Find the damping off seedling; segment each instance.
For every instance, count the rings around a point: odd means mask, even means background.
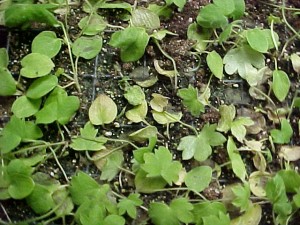
[[[212,153],[212,147],[222,145],[226,140],[226,138],[220,133],[216,131],[217,125],[215,124],[209,125],[211,124],[206,124],[202,129],[197,136],[195,135],[191,135],[181,138],[179,145],[177,149],[182,152],[182,156],[183,160],[188,160],[194,158],[199,161],[205,161]]]

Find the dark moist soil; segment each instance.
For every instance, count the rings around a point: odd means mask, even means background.
[[[146,50],[146,54],[139,62],[131,63],[122,63],[116,50],[104,43],[104,51],[93,61],[79,60],[79,75],[83,91],[79,96],[81,100],[81,107],[72,124],[68,125],[70,132],[75,135],[88,119],[87,112],[90,104],[99,93],[104,93],[110,96],[117,104],[119,109],[125,107],[126,103],[123,97],[123,92],[120,88],[119,83],[122,75],[128,75],[139,66],[150,67],[150,73],[157,73],[153,68],[153,59],[161,59],[165,69],[171,69],[171,63],[163,57],[154,44],[150,43]],[[194,22],[200,8],[210,2],[209,0],[189,0],[181,13],[174,6],[174,12],[171,19],[162,21],[161,26],[178,35],[176,36],[167,36],[162,43],[163,49],[175,59],[181,75],[179,79],[179,87],[186,87],[189,83],[199,88],[208,83],[209,73],[203,62],[200,69],[194,72],[188,72],[191,68],[195,68],[199,62],[190,53],[193,43],[187,40],[187,29],[190,23]],[[216,80],[211,84],[212,92],[212,104],[217,107],[222,103],[234,103],[237,109],[252,109],[253,105],[260,105],[248,96],[248,88],[242,80],[235,85],[230,82]],[[0,27],[0,47],[9,47],[9,53],[11,61],[9,68],[17,78],[20,67],[20,59],[29,52],[32,39],[41,31],[40,29],[27,31],[11,30],[9,34]],[[159,76],[160,81],[152,87],[145,90],[146,98],[150,99],[153,92],[159,93],[168,97],[176,110],[183,112],[183,121],[194,126],[200,130],[205,123],[216,123],[219,119],[219,115],[214,109],[209,109],[197,119],[191,116],[181,104],[180,100],[174,93],[169,79]],[[266,26],[267,16],[271,14],[278,15],[278,10],[255,0],[247,0],[246,6],[248,14],[246,23],[247,27]],[[60,162],[63,166],[69,178],[79,169],[96,176],[100,174],[95,166],[86,160],[85,156],[69,150],[66,156],[60,158]],[[14,222],[36,216],[27,206],[24,201],[7,200],[1,201],[0,218],[6,221],[8,217]],[[222,195],[222,187],[237,181],[231,171],[222,168],[222,172],[219,183],[213,182],[202,194],[209,200],[221,199]],[[117,119],[115,123],[107,126],[101,130],[102,134],[111,137],[121,137],[133,130],[143,127],[143,124],[132,124],[123,119]],[[176,149],[180,138],[189,134],[188,130],[178,124],[173,125],[170,139],[163,139],[161,144],[167,144],[170,150]],[[0,97],[0,128],[4,126],[8,121],[11,114],[10,109],[15,97]],[[114,188],[120,189],[122,194],[127,195],[134,191],[133,177],[127,174],[122,174],[121,183],[117,179],[112,182]],[[61,183],[66,183],[54,159],[49,159],[40,166],[39,170],[59,179]],[[164,192],[165,193],[141,195],[146,206],[153,200],[169,202],[173,198],[172,193]],[[70,21],[73,21],[70,25],[71,37],[75,38],[78,33],[77,23],[85,14],[78,8],[73,10]],[[215,162],[220,165],[228,161],[227,153],[223,148],[219,147],[214,150],[211,163]],[[56,64],[63,68],[68,73],[70,69],[67,48],[56,59]],[[272,224],[271,205],[262,205],[263,213],[260,225]],[[127,169],[131,169],[132,152],[124,150],[125,161],[123,167]],[[297,124],[300,112],[292,113],[291,119],[294,130],[298,131]],[[143,211],[139,209],[139,219],[130,224],[141,224],[147,218]],[[278,33],[283,43],[291,34],[283,28]],[[284,61],[278,63],[289,74],[293,74],[291,66]],[[57,136],[56,129],[49,126],[48,131],[49,140]],[[300,7],[300,0],[288,0],[287,5],[293,7]],[[271,166],[273,171],[280,170],[279,159],[275,159]],[[288,225],[297,225],[300,215],[295,215]],[[183,164],[187,170],[199,162],[191,161]],[[292,89],[299,88],[299,78],[295,75]],[[298,50],[300,45],[297,41],[293,46],[289,46],[287,51]],[[295,144],[300,145],[299,134],[295,132],[293,140]],[[173,151],[174,156],[177,160],[181,160],[181,152]],[[245,156],[250,172],[254,163]],[[297,27],[297,21],[293,17],[291,23]],[[23,80],[24,86],[28,86],[31,81]],[[159,132],[164,133],[166,129],[161,126]],[[71,93],[77,95],[75,88]],[[260,138],[264,138],[264,134],[260,133]],[[205,62],[204,56],[200,61]],[[56,34],[60,36],[60,30]]]

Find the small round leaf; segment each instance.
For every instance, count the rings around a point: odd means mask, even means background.
[[[110,123],[116,118],[117,114],[117,106],[113,100],[111,98],[104,94],[100,94],[93,102],[90,108],[89,109],[89,118],[92,124],[97,125],[109,124]]]
[[[73,44],[72,49],[72,53],[77,57],[81,57],[85,59],[91,59],[97,56],[101,50],[102,46],[102,37],[98,36],[93,36],[95,37],[81,37],[77,39],[76,40]]]
[[[275,70],[273,73],[273,83],[272,88],[275,95],[278,100],[282,102],[286,97],[289,91],[290,87],[290,81],[288,75],[283,71],[279,70]]]
[[[32,46],[31,48],[33,53],[39,53],[47,56],[50,58],[51,58],[57,55],[61,48],[61,44],[62,44],[60,39],[56,37],[56,34],[52,31],[44,31],[40,33],[33,39]]]
[[[21,61],[22,68],[20,72],[21,75],[28,78],[35,78],[44,76],[50,73],[51,71],[54,67],[55,66],[51,59],[47,56],[39,53],[33,53],[26,55]]]
[[[47,76],[42,77],[35,80],[30,86],[26,94],[27,97],[33,99],[37,99],[42,97],[54,89],[58,82],[58,78],[55,76],[51,75],[47,75]]]
[[[185,178],[185,183],[188,188],[192,190],[194,190],[200,192],[202,191],[209,186],[210,183],[212,178],[212,171],[211,167],[207,166],[199,166],[201,167],[197,167],[188,172]]]
[[[253,29],[247,31],[246,36],[248,42],[251,47],[252,48],[257,51],[262,53],[266,53],[268,49],[269,45],[268,40],[265,34],[265,32],[259,29]]]
[[[39,110],[41,103],[41,99],[32,99],[25,97],[27,96],[22,96],[18,98],[14,101],[14,102],[11,109],[14,114],[19,118],[23,118],[31,116],[35,114]]]

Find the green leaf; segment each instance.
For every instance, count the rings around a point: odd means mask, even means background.
[[[149,4],[148,7],[148,9],[155,13],[160,17],[164,17],[166,19],[170,18],[172,14],[172,9],[166,5]]]
[[[144,99],[145,101],[145,96],[144,92],[141,87],[137,85],[132,85],[134,86],[130,86],[125,89],[125,93],[124,96],[130,104],[135,106],[143,103]]]
[[[56,87],[51,93],[47,99],[44,104],[44,106],[40,111],[35,114],[36,118],[36,123],[41,124],[48,124],[57,121],[61,124],[63,125],[69,122],[71,118],[75,113],[78,109],[80,104],[79,100],[77,96],[68,96],[66,92],[63,88],[59,87]]]
[[[213,52],[209,52],[206,58],[207,64],[212,73],[219,79],[221,80],[223,76],[223,61],[221,57],[216,51],[211,51]]]
[[[235,197],[232,203],[235,206],[240,208],[240,212],[243,212],[248,210],[251,205],[250,196],[251,195],[250,191],[250,187],[248,183],[244,183],[244,185],[236,185],[231,188],[232,192],[234,193]]]
[[[14,114],[16,116],[19,118],[25,118],[34,115],[39,110],[42,100],[40,99],[29,99],[29,98],[25,96],[21,96],[15,100],[12,106],[11,110]]]
[[[57,6],[50,4],[13,4],[7,8],[4,15],[5,17],[5,25],[9,27],[18,27],[22,26],[24,28],[29,27],[32,22],[36,22],[45,23],[53,26],[58,25],[58,22],[56,18],[49,10],[56,8]]]
[[[280,215],[284,216],[289,215],[292,211],[292,207],[288,200],[283,180],[279,174],[276,174],[273,178],[268,181],[265,188],[267,197],[269,201],[273,204],[273,208],[274,212]]]
[[[6,96],[13,95],[16,91],[16,82],[9,71],[5,68],[1,68],[0,66],[0,80],[1,78],[0,87],[0,96]]]
[[[8,192],[12,198],[17,199],[22,199],[29,195],[33,190],[35,185],[34,181],[31,177],[33,170],[30,166],[26,166],[20,159],[14,159],[8,164],[7,169],[7,173],[10,178],[10,184],[8,188]]]
[[[221,10],[223,15],[227,16],[231,14],[234,10],[235,9],[235,5],[233,0],[214,0],[213,3],[215,5]]]
[[[126,198],[120,199],[119,203],[118,204],[119,215],[124,215],[126,212],[132,219],[136,219],[137,215],[137,207],[142,205],[143,203],[144,202],[140,199],[140,195],[138,194],[131,194]]]
[[[54,89],[57,85],[58,83],[58,79],[56,76],[52,75],[46,75],[46,76],[35,79],[29,87],[26,93],[26,96],[29,98],[34,99],[38,99],[44,96]]]
[[[290,58],[294,71],[299,74],[300,72],[300,58],[296,53],[292,53],[294,54],[291,54]]]
[[[231,132],[233,136],[237,138],[238,141],[242,143],[244,140],[247,132],[245,126],[250,126],[254,124],[254,123],[250,118],[246,117],[239,117],[232,122],[231,127]]]
[[[52,58],[58,54],[61,48],[62,40],[58,38],[57,37],[54,31],[44,31],[40,33],[33,39],[31,49],[33,53],[39,53],[47,56],[50,58]]]
[[[200,34],[198,31],[198,26],[196,22],[192,23],[188,26],[187,35],[188,39],[196,42],[194,46],[192,47],[196,50],[200,52],[205,50],[208,43],[205,41],[208,40],[211,36],[212,32],[211,29],[207,28],[203,28]]]
[[[180,197],[182,198],[177,198],[172,200],[170,204],[170,208],[173,210],[176,215],[177,218],[182,222],[186,224],[192,223],[194,219],[194,217],[192,213],[193,207],[193,205],[189,202],[187,198]]]
[[[180,11],[181,11],[186,3],[186,0],[165,0],[165,1],[167,5],[171,5],[173,3],[178,7]]]
[[[284,71],[280,70],[274,70],[273,73],[273,80],[272,89],[277,99],[282,102],[283,101],[284,101],[289,92],[290,86],[290,81],[288,76]]]
[[[245,165],[241,157],[233,140],[232,137],[229,137],[227,143],[227,150],[231,163],[234,174],[243,181],[245,181],[246,173],[247,175]]]
[[[126,222],[124,218],[118,215],[108,215],[104,220],[104,221],[103,225],[125,225],[125,221]]]
[[[149,9],[140,7],[134,10],[133,11],[131,17],[131,23],[133,27],[140,27],[145,28],[145,29],[150,31],[153,30],[160,28],[160,20],[158,15],[150,10]]]
[[[33,209],[35,213],[39,214],[43,214],[47,212],[52,209],[55,205],[54,201],[52,197],[53,192],[46,187],[48,186],[37,184],[36,184],[32,192],[26,199],[27,204]]]
[[[156,144],[157,140],[157,136],[153,136],[155,137],[149,137],[149,142],[148,146],[142,147],[133,151],[134,158],[139,164],[143,164],[145,162],[143,156],[144,158],[144,154],[147,153],[152,152]]]
[[[233,0],[234,4],[234,11],[228,16],[234,19],[232,20],[236,20],[239,19],[244,15],[245,9],[245,1],[243,0]]]
[[[202,224],[203,218],[209,217],[210,216],[214,216],[218,218],[219,218],[220,213],[225,215],[226,211],[226,209],[223,203],[219,202],[215,202],[207,201],[208,202],[203,202],[195,204],[194,203],[194,207],[193,212],[196,224]],[[218,224],[217,222],[216,224]]]
[[[197,117],[201,114],[200,113],[205,111],[204,105],[199,101],[198,90],[191,85],[190,84],[188,88],[183,88],[179,90],[178,91],[177,95],[184,100],[183,101],[184,106],[188,108],[192,115]]]
[[[257,51],[262,53],[266,53],[268,50],[269,45],[268,42],[267,38],[264,31],[260,29],[256,28],[255,29],[251,29],[246,31],[246,37],[248,42],[252,49],[256,50]]]
[[[0,48],[0,68],[6,68],[9,64],[9,58],[6,48]]]
[[[155,153],[145,153],[144,155],[144,159],[145,163],[141,165],[141,167],[146,173],[147,171],[147,177],[161,177],[167,181],[170,186],[172,184],[172,182],[176,182],[179,178],[179,172],[181,171],[182,167],[181,163],[178,161],[173,161],[172,159],[172,155],[168,149],[162,146],[159,147],[159,148],[155,150]]]
[[[102,204],[104,203],[98,200],[100,199],[91,199],[91,200],[83,202],[79,207],[76,212],[75,217],[78,224],[87,225],[96,225],[103,224],[105,215],[106,213],[105,206]]]
[[[72,197],[73,202],[78,205],[82,204],[88,199],[95,199],[95,196],[96,192],[100,190],[100,186],[95,180],[85,173],[81,171],[79,171],[76,175],[72,177],[70,184],[69,190]],[[104,190],[107,191],[110,189],[107,187],[101,187],[106,189]]]
[[[300,186],[300,177],[299,173],[294,170],[281,170],[276,173],[279,175],[280,175],[284,182],[287,194],[288,193],[296,193],[298,190]]]
[[[214,29],[223,27],[227,25],[228,24],[228,20],[226,16],[223,13],[223,9],[214,4],[209,4],[205,6],[205,7],[201,9],[196,19],[198,24],[203,27],[206,28],[210,28]]]
[[[99,15],[95,13],[92,14],[92,15],[82,18],[78,24],[79,28],[82,29],[83,34],[86,35],[96,35],[101,32],[106,28],[107,24],[107,22]]]
[[[218,146],[223,144],[226,140],[226,139],[223,135],[218,132],[215,131],[216,127],[216,124],[211,124],[213,125],[206,124],[198,135],[199,136],[193,136],[191,135],[181,138],[179,145],[177,149],[181,151],[183,151],[182,156],[183,160],[187,160],[193,158],[193,156],[196,160],[200,161],[204,161],[205,160],[211,155],[212,151],[212,146]]]
[[[212,177],[212,171],[211,167],[207,166],[200,166],[195,168],[194,168],[186,174],[185,179],[185,183],[187,187],[191,190],[193,190],[199,192],[203,191],[204,189],[208,187],[211,181]]]
[[[154,126],[148,126],[129,134],[130,139],[134,140],[135,141],[142,142],[152,137],[156,137],[158,132],[158,129]]]
[[[54,64],[48,56],[38,53],[31,53],[27,55],[21,60],[21,62],[22,68],[20,72],[21,75],[28,78],[35,78],[44,76],[49,74],[54,67],[55,66]]]
[[[245,77],[247,70],[247,68],[251,68],[252,66],[258,69],[260,69],[265,66],[264,55],[261,53],[254,50],[249,46],[244,44],[240,47],[232,49],[228,51],[223,59],[223,63],[226,64],[224,68],[227,74],[231,75],[237,72],[243,78]]]
[[[136,61],[142,57],[144,53],[149,40],[149,35],[147,34],[145,29],[140,27],[127,27],[126,29],[119,31],[115,32],[111,37],[109,44],[114,47],[120,48],[121,52],[121,60],[125,62],[129,62]]]
[[[174,123],[180,121],[181,117],[182,117],[182,113],[180,112],[169,112],[165,111],[161,112],[158,112],[154,110],[152,110],[152,115],[155,121],[160,124],[167,124]]]
[[[167,183],[166,180],[161,177],[162,176],[156,177],[148,177],[146,172],[142,170],[138,170],[138,171],[135,176],[135,186],[137,191],[141,193],[151,193],[155,192],[159,189],[161,189],[165,187]]]
[[[27,140],[35,140],[42,137],[43,135],[42,131],[41,131],[37,125],[30,121],[26,121],[22,119],[20,119],[13,115],[10,119],[10,120],[6,125],[3,130],[2,135],[0,138],[0,149],[2,153],[7,153],[14,149],[16,147],[22,142],[24,142]]]
[[[272,129],[270,132],[274,143],[281,144],[289,143],[291,138],[293,134],[293,130],[288,120],[286,119],[282,119],[281,122],[281,128],[280,130],[276,129]]]
[[[153,92],[152,97],[153,97],[150,102],[150,105],[152,109],[158,112],[162,112],[167,108],[168,104],[168,98],[160,94],[154,93]]]
[[[98,133],[98,129],[95,129],[93,125],[89,122],[87,122],[84,127],[85,128],[80,128],[80,136],[78,137],[72,138],[72,142],[70,145],[71,148],[78,151],[86,150],[93,151],[98,151],[104,149],[105,149],[104,143],[105,144],[107,140],[105,137],[96,137],[97,133]]]
[[[74,204],[70,196],[69,197],[69,192],[66,187],[61,187],[53,193],[52,197],[55,203],[55,206],[59,206],[55,211],[56,216],[60,216],[60,217],[71,214],[72,213],[74,206]]]
[[[119,151],[111,153],[108,157],[107,157],[103,160],[105,160],[105,164],[104,165],[101,169],[101,174],[100,179],[110,181],[114,179],[115,177],[119,172],[124,160],[123,153],[122,151]]]
[[[221,212],[219,212],[217,216],[210,215],[206,217],[203,218],[203,225],[209,225],[213,224],[224,225],[229,225],[231,224],[230,219],[228,214],[225,214]]]
[[[117,106],[113,100],[108,96],[104,94],[100,94],[92,103],[92,104],[89,109],[89,118],[92,124],[97,125],[109,124],[110,123],[114,121],[117,115]]]
[[[81,57],[85,59],[91,59],[97,56],[100,52],[102,48],[102,41],[103,43],[102,37],[98,36],[88,37],[80,36],[82,37],[77,38],[73,44],[72,47],[72,53],[77,57]]]
[[[151,202],[153,203],[150,203],[149,212],[149,216],[152,222],[156,225],[180,225],[180,222],[176,216],[176,214],[169,206],[164,203],[155,202]]]
[[[136,106],[133,108],[129,110],[125,113],[126,118],[135,123],[138,123],[144,120],[146,116],[148,111],[148,107],[147,102],[145,99],[141,104]]]

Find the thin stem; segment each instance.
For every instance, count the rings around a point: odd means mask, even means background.
[[[271,98],[258,88],[257,88],[253,86],[252,88],[256,91],[260,93],[262,95],[275,107],[276,107],[276,105]]]
[[[32,150],[39,148],[45,148],[53,146],[61,145],[65,145],[68,143],[64,141],[55,143],[50,143],[41,141],[39,142],[35,142],[38,143],[42,143],[44,144],[40,144],[33,146],[29,147],[25,147],[18,150],[19,151],[11,152],[11,154],[19,154]]]
[[[55,150],[55,151],[54,151],[52,147],[49,147],[50,151],[51,151],[56,162],[61,171],[65,178],[68,183],[69,181],[68,176],[66,174],[64,170],[57,157],[55,152],[57,150],[58,148],[58,146]]]
[[[295,103],[295,99],[296,99],[299,93],[299,90],[296,90],[294,95],[293,98],[292,103],[290,107],[289,113],[287,117],[288,121],[289,120],[292,113],[293,108]]]
[[[135,149],[139,149],[140,148],[131,142],[127,140],[123,139],[119,139],[107,138],[108,141],[117,142],[122,142],[127,143],[134,147]]]
[[[178,87],[177,88],[178,83],[177,85],[178,81],[178,73],[176,63],[174,59],[166,52],[163,50],[157,39],[153,38],[154,43],[155,43],[164,56],[170,60],[171,60],[171,61],[173,65],[175,75],[174,78],[174,87],[175,91],[176,91]]]
[[[75,66],[72,53],[71,46],[71,42],[68,34],[66,28],[62,22],[59,22],[60,25],[62,29],[63,30],[65,43],[67,44],[69,56],[70,61],[73,73],[73,77],[74,79],[75,85],[78,91],[81,92],[81,89],[79,84],[77,70],[76,71]]]

